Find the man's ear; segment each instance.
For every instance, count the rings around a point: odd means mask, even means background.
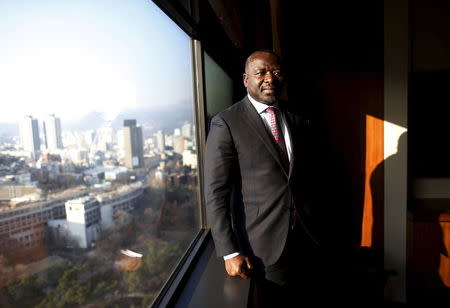
[[[248,76],[245,72],[243,75],[243,82],[245,87],[247,87],[248,83]]]

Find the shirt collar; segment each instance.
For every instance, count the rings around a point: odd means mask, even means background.
[[[257,101],[248,94],[248,98],[252,104],[259,114],[260,114],[265,111],[268,107],[276,107],[279,105],[276,103],[271,106],[268,105]]]

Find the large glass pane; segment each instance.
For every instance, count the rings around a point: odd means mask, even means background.
[[[53,0],[0,1],[0,100],[2,108],[0,114],[0,307],[66,307],[70,306],[115,307],[147,307],[157,295],[199,230],[197,165],[190,38],[150,1],[82,0],[77,1]]]
[[[206,52],[204,52],[205,87],[206,109],[207,123],[209,128],[209,122],[213,116],[222,111],[233,104],[233,82],[231,78]]]

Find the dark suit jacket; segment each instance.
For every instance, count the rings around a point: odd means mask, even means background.
[[[205,168],[205,189],[206,203],[213,237],[218,255],[223,256],[238,251],[248,255],[253,255],[260,259],[264,265],[271,265],[279,259],[287,238],[289,228],[290,208],[296,206],[300,216],[299,223],[314,244],[318,242],[312,225],[309,220],[310,212],[307,194],[308,181],[305,177],[308,157],[308,121],[290,111],[286,104],[280,102],[279,106],[285,117],[291,135],[293,154],[288,171],[283,168],[280,156],[272,137],[265,127],[263,121],[246,96],[245,98],[217,115],[212,119],[206,147]],[[233,210],[230,204],[233,189],[238,197]]]

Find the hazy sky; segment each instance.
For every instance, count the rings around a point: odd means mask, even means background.
[[[16,123],[21,116],[28,114],[40,118],[49,113],[54,113],[63,120],[68,119],[73,120],[90,111],[106,112],[111,120],[124,108],[136,108],[141,107],[158,108],[162,105],[175,105],[192,101],[190,38],[149,0],[0,0],[0,101],[1,107],[0,122]]]

